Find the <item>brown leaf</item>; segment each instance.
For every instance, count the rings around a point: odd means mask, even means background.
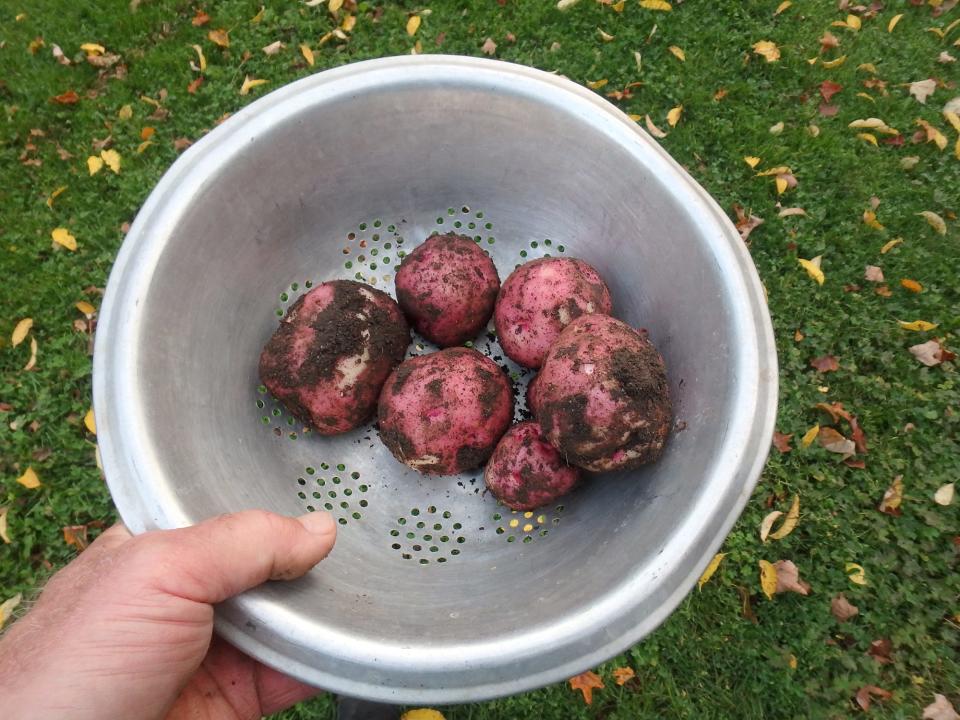
[[[210,17],[204,10],[198,9],[196,14],[191,22],[194,27],[200,27],[204,25],[210,21]]]
[[[839,40],[833,34],[828,31],[827,30],[819,40],[820,46],[820,53],[822,54],[831,49],[836,49],[839,45]]]
[[[922,718],[924,720],[960,720],[960,714],[959,716],[950,702],[943,694],[934,693],[934,702],[924,708]]]
[[[836,116],[839,111],[839,105],[832,105],[824,103],[820,103],[818,110],[819,114],[824,117],[832,117]]]
[[[936,338],[921,344],[911,346],[909,350],[919,362],[929,367],[935,366],[947,361],[955,359],[956,355],[943,347],[938,339]]]
[[[794,434],[785,434],[775,431],[773,437],[773,445],[780,453],[786,453],[792,450],[791,443]]]
[[[875,293],[883,297],[891,297],[893,293],[887,285],[883,284],[879,285],[875,288]]]
[[[86,57],[86,61],[92,66],[103,69],[109,68],[115,65],[121,59],[121,55],[110,53],[105,53],[100,55],[88,54]]]
[[[173,144],[174,149],[178,152],[180,152],[186,149],[193,144],[191,140],[184,137],[174,139]]]
[[[892,643],[890,639],[886,638],[882,638],[871,642],[870,648],[868,649],[867,654],[873,657],[879,664],[890,664],[894,661],[889,657],[892,650]]]
[[[63,105],[70,105],[78,103],[80,99],[79,95],[73,90],[69,90],[61,94],[53,97],[52,96],[51,101]]]
[[[912,279],[901,279],[900,282],[901,286],[911,292],[916,293],[920,293],[924,290],[922,284]]]
[[[569,684],[573,690],[579,690],[582,692],[584,701],[589,706],[592,702],[592,693],[594,689],[603,689],[604,685],[600,677],[592,671],[588,671],[569,679]]]
[[[809,365],[820,372],[831,372],[839,369],[838,359],[831,355],[825,355],[811,360]]]
[[[865,433],[859,425],[855,416],[851,416],[848,420],[851,428],[851,438],[854,442],[856,451],[862,454],[867,454],[868,451]]]
[[[830,80],[824,80],[820,85],[820,93],[825,103],[829,103],[832,97],[836,94],[841,91],[843,86]]]
[[[497,44],[488,36],[481,47],[481,50],[483,53],[491,56],[495,54],[497,48]]]
[[[902,514],[900,507],[902,503],[904,486],[903,487],[902,475],[898,475],[894,479],[891,484],[886,490],[878,508],[882,512],[894,516],[898,516]]]
[[[833,428],[827,427],[822,427],[818,436],[818,441],[821,446],[828,451],[846,456],[853,455],[855,451],[855,443],[845,437]]]
[[[743,617],[754,624],[758,624],[758,619],[753,609],[752,597],[751,594],[747,588],[743,586],[737,586],[737,590],[741,601],[741,612]]]
[[[752,231],[764,223],[763,219],[757,216],[747,213],[740,205],[735,203],[733,208],[737,218],[735,225],[740,234],[743,241],[747,242]]]
[[[799,571],[795,564],[789,560],[778,560],[774,565],[776,572],[776,586],[775,593],[794,592],[803,595],[808,595],[811,588],[809,584],[799,578]]]
[[[884,278],[882,270],[880,267],[872,265],[867,265],[865,269],[865,274],[864,276],[867,281],[874,282],[883,282]]]
[[[207,36],[210,41],[219,46],[226,48],[230,46],[228,31],[222,28],[209,31]]]
[[[187,88],[188,94],[195,94],[200,85],[204,82],[204,77],[201,75],[196,78],[188,84]]]
[[[858,607],[848,602],[843,593],[840,593],[831,600],[831,612],[838,622],[846,622],[859,613]]]
[[[871,685],[867,685],[860,688],[856,694],[855,698],[858,705],[865,711],[869,711],[871,704],[871,699],[875,698],[882,701],[892,697],[891,693],[879,687]]]
[[[62,529],[64,540],[67,544],[73,546],[81,553],[89,544],[87,535],[88,529],[87,525],[73,525],[63,527]]]
[[[618,667],[612,671],[615,681],[618,686],[622,686],[627,682],[635,677],[635,671],[630,667]]]

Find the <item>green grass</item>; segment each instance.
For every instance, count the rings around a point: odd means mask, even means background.
[[[683,118],[661,143],[727,209],[737,202],[767,220],[751,237],[750,249],[769,294],[781,365],[780,431],[800,435],[825,417],[812,408],[819,401],[840,401],[860,418],[870,444],[865,469],[848,468],[819,446],[772,455],[753,498],[724,546],[727,557],[709,585],[692,593],[661,628],[630,652],[599,669],[606,684],[589,708],[565,684],[499,701],[447,709],[449,718],[831,718],[858,715],[852,699],[858,687],[873,683],[894,693],[871,710],[874,717],[913,718],[941,691],[960,707],[958,506],[940,507],[931,498],[938,486],[960,478],[960,393],[954,363],[925,369],[906,350],[934,334],[953,344],[960,317],[960,242],[954,213],[960,211],[960,161],[951,155],[956,136],[938,111],[958,90],[942,87],[922,106],[901,85],[933,76],[956,86],[959,66],[935,62],[943,49],[960,56],[958,27],[943,40],[925,28],[946,28],[960,8],[934,19],[929,7],[894,1],[857,34],[829,24],[844,17],[832,1],[799,0],[775,18],[776,1],[688,0],[669,13],[650,12],[629,0],[622,14],[588,0],[561,14],[552,2],[435,1],[416,35],[425,51],[479,55],[488,35],[498,43],[497,57],[565,74],[578,82],[609,79],[601,94],[637,80],[644,83],[619,105],[628,113],[648,114],[664,129],[667,109],[683,103]],[[404,31],[407,15],[423,5],[363,2],[349,43],[316,44],[334,26],[325,10],[295,2],[271,3],[258,25],[248,22],[261,6],[257,0],[200,3],[214,19],[206,28],[193,27],[194,2],[146,0],[132,13],[126,0],[31,3],[0,0],[0,401],[11,408],[0,412],[0,504],[9,508],[10,545],[0,545],[0,599],[31,590],[74,555],[60,528],[116,517],[81,420],[90,403],[89,337],[73,328],[79,299],[96,305],[123,235],[122,230],[175,156],[174,139],[200,137],[220,116],[289,81],[348,61],[409,52],[414,42]],[[792,559],[813,589],[809,597],[783,593],[770,602],[760,592],[757,561]],[[807,217],[778,219],[774,185],[745,166],[743,155],[760,155],[764,167],[789,164],[800,183],[780,200],[806,209]],[[802,518],[791,536],[763,546],[756,532],[770,501],[785,511],[794,492],[801,496]],[[870,147],[846,127],[853,119],[876,116],[904,132],[905,145]],[[83,42],[97,42],[123,57],[127,76],[102,82],[78,52]],[[108,134],[123,158],[122,172],[88,176],[85,159]],[[32,317],[39,350],[36,370],[24,373],[29,342],[12,349],[9,334],[22,317]],[[847,62],[833,71],[811,63],[826,28],[840,38]],[[904,475],[905,497],[900,518],[879,513],[876,506],[894,475]],[[951,140],[947,151],[911,142],[917,117],[935,123]],[[827,78],[842,84],[836,117],[819,117],[818,85]],[[194,42],[203,46],[210,67],[196,95],[187,93]],[[830,598],[842,590],[861,614],[841,627],[830,615]],[[883,297],[862,279],[865,264],[881,264],[893,296]],[[288,712],[287,718],[331,718],[331,702],[323,698]],[[799,267],[796,259],[822,255],[826,283],[819,288]],[[891,638],[894,662],[882,666],[865,653],[872,639]],[[68,226],[80,243],[75,254],[51,247],[50,230]],[[763,38],[778,43],[783,58],[769,65],[749,50]],[[894,320],[920,318],[941,324],[935,333],[907,333]],[[916,213],[931,209],[949,220],[947,236],[937,235]],[[819,376],[809,359],[828,353],[840,358],[839,371]],[[619,689],[609,673],[618,664],[634,667],[638,680]],[[223,51],[205,39],[211,27],[229,27],[232,47]],[[169,117],[154,120],[143,95],[156,98],[164,88]],[[28,465],[38,472],[44,486],[31,492],[14,481]],[[887,89],[865,89],[862,63],[874,63]],[[861,222],[872,196],[879,197],[880,232]],[[843,571],[849,561],[864,566],[869,585],[854,586]],[[757,623],[742,618],[738,585],[751,594]],[[245,74],[270,81],[244,98],[237,93]],[[317,67],[306,67],[295,49],[303,41],[315,48]],[[72,88],[83,97],[77,105],[60,106],[49,99]],[[137,155],[141,127],[156,127],[152,147]],[[53,42],[79,63],[65,68],[51,57]],[[259,49],[278,38],[288,45],[279,56],[267,57]],[[919,295],[900,288],[900,278],[917,279],[925,288]],[[878,249],[894,236],[905,242],[884,256]],[[69,188],[48,208],[45,197],[61,185]],[[912,172],[900,168],[901,157],[920,157]],[[671,44],[686,51],[684,64],[667,52]],[[891,16],[905,13],[893,34],[885,29]],[[27,45],[39,36],[47,45],[31,55]],[[134,116],[125,122],[117,114],[128,103]],[[780,136],[767,130],[780,120],[786,124]],[[813,122],[821,129],[815,139],[805,129]],[[598,26],[616,38],[603,43]],[[57,145],[74,157],[60,159]]]

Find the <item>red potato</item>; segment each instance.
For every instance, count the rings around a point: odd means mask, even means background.
[[[429,475],[449,475],[479,467],[488,459],[497,442],[509,426],[513,415],[512,391],[507,377],[493,361],[471,348],[452,348],[405,360],[388,378],[380,397],[379,406],[380,437],[396,458],[419,472]]]
[[[494,321],[500,343],[505,353],[516,362],[527,367],[537,368],[541,366],[549,348],[568,324],[581,315],[597,313],[607,315],[612,312],[612,302],[609,290],[597,271],[585,261],[574,258],[542,258],[523,264],[507,277],[498,297],[494,313]]]
[[[397,304],[388,295],[365,284],[346,280],[324,282],[301,297],[290,307],[261,353],[259,367],[261,382],[299,419],[324,435],[343,433],[361,426],[373,415],[382,386],[388,375],[402,360],[410,340],[409,328]]]
[[[432,236],[403,259],[395,277],[396,294],[401,308],[417,331],[427,339],[442,347],[459,345],[477,336],[489,322],[500,287],[500,280],[492,259],[470,238],[453,234]]]
[[[527,407],[532,414],[536,416],[538,412],[539,402],[539,392],[538,388],[539,374],[532,378],[527,386],[526,397],[526,401]]]
[[[487,487],[498,500],[512,509],[524,511],[531,510],[551,502],[570,491],[579,480],[580,471],[576,468],[566,464],[558,451],[542,437],[540,426],[534,422],[527,421],[515,425],[502,437],[485,468],[484,479]]]
[[[606,315],[588,315],[574,320],[561,334],[547,355],[537,381],[537,417],[544,435],[568,462],[591,471],[603,471],[634,468],[659,457],[670,429],[672,408],[663,359],[650,341],[625,323]]]

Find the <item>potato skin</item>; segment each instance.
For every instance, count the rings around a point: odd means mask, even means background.
[[[403,259],[395,277],[396,294],[401,308],[415,329],[424,337],[442,347],[460,345],[478,335],[486,326],[491,316],[500,286],[499,276],[491,257],[468,237],[452,234],[431,236]]]
[[[542,437],[539,425],[535,422],[526,421],[515,425],[501,438],[485,468],[484,478],[487,488],[500,502],[514,510],[531,510],[551,502],[570,491],[579,480],[580,474],[578,469],[565,463],[557,450]]]
[[[431,475],[451,475],[484,465],[514,416],[512,391],[508,378],[496,363],[470,348],[451,348],[406,360],[388,378],[381,393],[378,412],[381,439],[399,461],[424,474]]]
[[[538,418],[544,435],[568,462],[591,471],[603,471],[634,468],[659,458],[671,424],[672,408],[663,359],[650,341],[625,323],[605,315],[581,316],[567,326],[550,350],[538,377],[537,390]]]
[[[528,384],[526,392],[526,403],[528,409],[533,416],[537,416],[540,401],[539,388],[538,389],[540,375],[538,374],[532,378]]]
[[[409,328],[396,302],[386,294],[365,284],[347,280],[336,280],[321,284],[302,296],[290,307],[261,353],[259,367],[261,382],[299,419],[323,435],[339,434],[362,426],[374,413],[381,388],[388,375],[402,360],[410,340]]]
[[[574,319],[586,314],[598,313],[608,315],[612,312],[612,302],[609,290],[597,271],[585,261],[575,258],[542,258],[525,263],[511,273],[504,282],[497,300],[494,317],[498,338],[505,353],[516,362],[529,368],[540,368],[549,348],[568,324]]]

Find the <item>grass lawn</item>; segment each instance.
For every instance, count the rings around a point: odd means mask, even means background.
[[[64,541],[64,526],[85,525],[90,538],[116,517],[95,463],[95,437],[82,423],[90,404],[90,325],[76,303],[97,306],[124,228],[186,140],[197,139],[221,117],[273,88],[325,68],[374,57],[420,51],[481,55],[485,49],[499,58],[561,73],[604,94],[630,86],[617,105],[669,133],[659,141],[728,211],[736,204],[765,221],[749,237],[750,249],[768,292],[782,369],[778,431],[793,435],[786,453],[774,450],[751,502],[722,549],[727,554],[715,575],[646,641],[597,670],[604,683],[589,706],[566,683],[514,698],[444,710],[449,718],[832,718],[858,715],[857,690],[871,684],[893,694],[868,710],[876,718],[917,718],[939,691],[960,707],[960,500],[944,507],[933,500],[937,489],[960,478],[960,390],[954,361],[926,367],[908,349],[935,338],[960,352],[955,333],[960,325],[960,150],[957,131],[941,113],[960,77],[960,7],[937,14],[938,1],[894,2],[849,24],[834,0],[797,0],[777,15],[777,0],[688,0],[663,13],[630,0],[615,6],[584,0],[561,13],[554,2],[523,0],[411,3],[359,2],[351,32],[319,44],[344,18],[293,0],[271,3],[260,15],[261,0],[142,0],[135,12],[126,0],[1,1],[0,18],[0,506],[6,509],[8,543],[0,544],[0,600],[32,590],[78,551]],[[835,451],[842,440],[825,431],[805,449],[800,438],[818,423],[851,438],[851,424],[815,408],[836,401],[855,416],[867,439],[847,465]],[[792,560],[812,590],[765,597],[760,580],[759,561]],[[800,521],[789,536],[761,544],[758,529],[768,512],[788,510],[795,495],[800,497]],[[121,172],[88,173],[87,158],[105,147],[120,153]],[[332,718],[332,702],[323,698],[288,712],[286,718]],[[87,63],[82,43],[96,43],[121,59],[108,69]],[[902,476],[902,504],[892,515],[877,508],[896,476]],[[831,613],[831,599],[842,592],[860,613],[842,624]],[[778,195],[775,177],[756,173],[787,165],[798,183]],[[78,243],[74,252],[52,242],[51,230],[66,227]],[[14,347],[10,335],[23,317],[34,320],[28,339]],[[819,257],[825,281],[820,286],[797,261]],[[780,57],[770,63],[751,48],[764,39],[776,44]],[[203,76],[190,68],[196,43],[207,57]],[[43,484],[31,490],[16,482],[30,467]],[[850,129],[851,121],[881,117],[886,127]],[[637,676],[621,688],[611,672],[629,666]],[[903,329],[897,320],[937,323],[929,332]],[[229,49],[207,39],[216,28],[229,29]],[[943,234],[919,214],[927,210],[946,222]],[[268,82],[240,95],[245,75]],[[864,279],[867,265],[882,268],[882,283]],[[862,566],[865,585],[850,579],[847,564]],[[889,653],[867,654],[877,640],[890,640]],[[309,44],[316,64],[309,67],[297,46]],[[406,24],[414,12],[423,20],[412,38]],[[201,7],[211,19],[200,27],[191,22]],[[286,46],[269,56],[260,49],[278,40]],[[671,128],[667,111],[682,105],[679,121]],[[820,48],[825,30],[840,46]],[[806,212],[781,216],[778,204]],[[36,366],[25,371],[35,339]],[[55,44],[72,63],[57,62]],[[761,158],[753,170],[743,157]]]

